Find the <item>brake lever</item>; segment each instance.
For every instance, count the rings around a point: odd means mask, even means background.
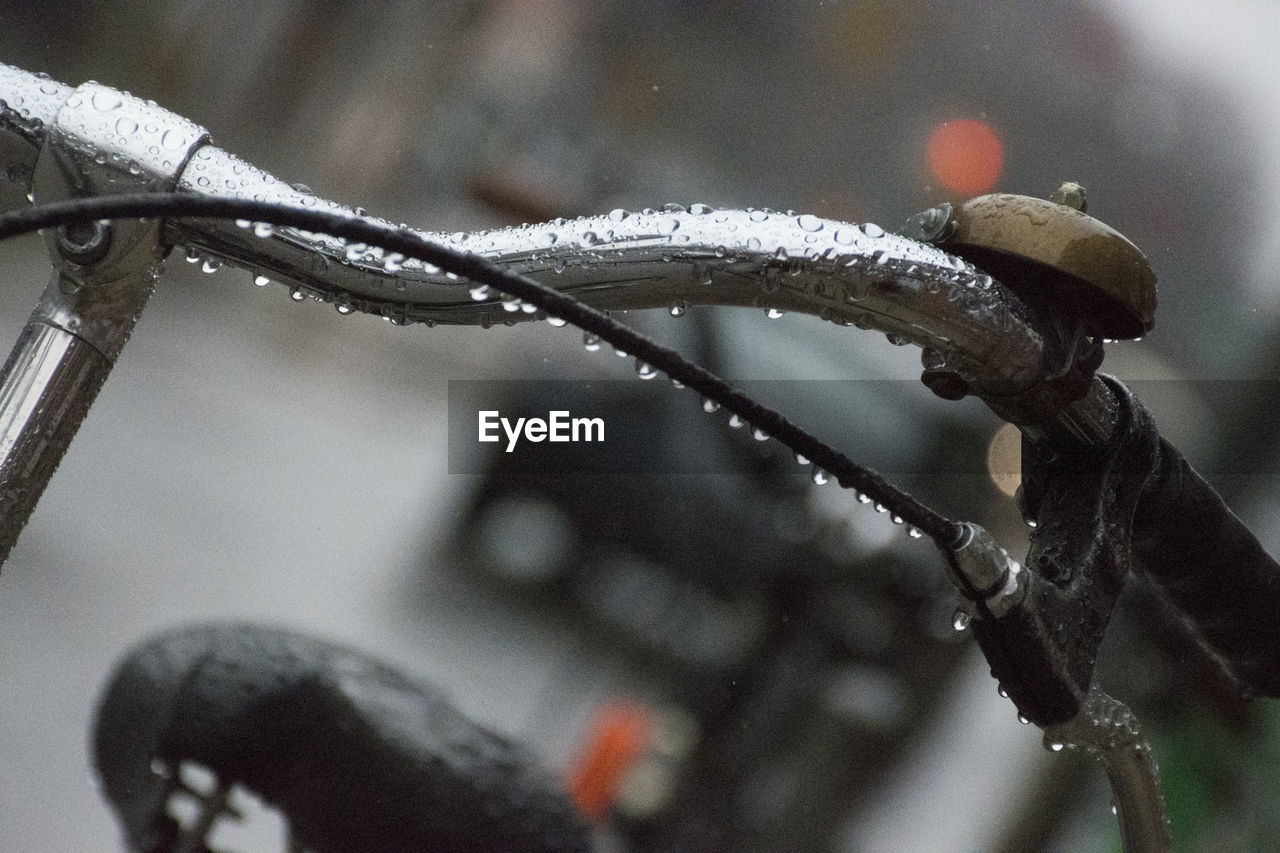
[[[974,633],[996,677],[1023,717],[1043,727],[1071,719],[1079,712],[1092,684],[1098,649],[1129,569],[1135,513],[1145,485],[1158,461],[1158,434],[1148,413],[1117,380],[1104,379],[1117,402],[1119,426],[1110,442],[1100,447],[1051,447],[1048,442],[1024,438],[1023,481],[1020,497],[1024,516],[1035,525],[1018,596],[1012,603],[1006,595],[998,604],[981,595],[970,599]]]

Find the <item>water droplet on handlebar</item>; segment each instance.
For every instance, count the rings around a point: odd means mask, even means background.
[[[348,301],[343,301],[335,303],[335,310],[341,315],[348,315],[354,312],[353,306]]]
[[[589,332],[583,332],[583,345],[585,350],[589,352],[597,352],[601,347],[601,341],[598,336]]]
[[[915,527],[911,526],[907,530],[908,536],[913,539],[921,539],[924,535],[922,531]]]
[[[395,273],[401,271],[403,268],[404,254],[393,252],[385,256],[383,263],[384,270],[389,273]]]
[[[683,389],[687,386],[675,378],[673,377],[669,380],[672,387],[676,389]]]
[[[873,223],[868,222],[863,224],[861,227],[862,231],[869,237],[874,238],[879,238],[885,236],[885,231],[879,226]]]
[[[625,220],[627,216],[627,212],[621,208],[615,208],[608,214],[608,218],[612,221],[617,222],[621,222]]]
[[[816,485],[823,485],[829,482],[829,475],[820,468],[814,467],[810,479]]]
[[[554,327],[562,327],[567,325],[567,321],[559,317],[548,315],[545,322]]]
[[[1059,742],[1052,742],[1046,745],[1048,749],[1054,752],[1059,752],[1064,748],[1064,744]]]
[[[637,359],[635,363],[635,371],[638,377],[643,380],[650,380],[654,378],[658,375],[658,371],[653,367],[647,363]]]
[[[720,404],[709,398],[704,398],[702,405],[703,411],[707,413],[714,413],[720,408]]]
[[[750,209],[748,215],[751,222],[761,222],[766,221],[769,217],[768,212],[756,209]]]
[[[269,238],[274,232],[274,224],[267,222],[257,222],[253,224],[252,230],[255,236],[261,238]]]
[[[659,220],[657,227],[658,234],[668,235],[672,234],[679,228],[679,221],[672,217],[667,217]]]
[[[895,514],[891,518],[892,523],[896,525],[901,525],[904,523],[904,519],[900,516]]]
[[[108,89],[103,89],[94,93],[91,99],[91,103],[96,109],[102,112],[108,112],[117,109],[123,105],[123,101],[119,94],[112,90]]]
[[[1006,699],[1009,698],[1008,690],[1001,684],[997,684],[997,691],[999,696]]]
[[[841,245],[853,245],[856,241],[856,235],[849,229],[842,228],[836,230],[834,237],[835,242]]]
[[[300,288],[295,288],[290,292],[291,299],[295,301],[300,302],[306,299],[306,293]]]
[[[876,502],[873,507],[876,513],[884,513],[888,510],[883,503]]]
[[[222,262],[213,258],[209,258],[204,260],[201,266],[202,272],[210,274],[217,272],[222,266]]]
[[[122,136],[130,136],[138,130],[137,122],[128,117],[120,117],[116,123],[116,132]]]
[[[530,303],[521,301],[519,305],[520,311],[526,314],[531,314],[535,313],[539,310],[537,305]]]
[[[889,333],[885,335],[888,342],[896,346],[904,346],[908,344],[908,340],[902,335],[895,333]]]
[[[763,430],[757,427],[753,431],[753,438],[758,441],[765,441],[769,439],[769,435]]]
[[[822,230],[823,226],[823,222],[819,217],[809,214],[805,214],[798,217],[797,223],[802,230],[809,232],[816,232]]]
[[[489,297],[490,293],[490,289],[488,285],[483,284],[470,288],[469,293],[470,300],[478,302],[483,301]]]
[[[681,302],[676,302],[671,305],[668,310],[670,315],[673,317],[682,317],[687,311],[687,303]]]
[[[732,429],[737,429],[742,427],[746,423],[736,414],[731,414],[727,425]]]
[[[1030,720],[1026,716],[1021,713],[1017,714],[1017,719],[1020,724],[1026,725],[1030,725]]]
[[[714,208],[708,205],[700,203],[695,203],[689,206],[689,213],[696,215],[704,215],[708,213],[714,212]]]
[[[952,623],[953,629],[958,632],[964,631],[970,624],[972,618],[970,614],[962,608],[958,608],[953,612]]]
[[[798,465],[804,466],[810,464],[810,460],[798,453],[795,456],[795,460]]]
[[[511,299],[502,303],[503,310],[509,313],[519,312],[521,303],[519,299]]]

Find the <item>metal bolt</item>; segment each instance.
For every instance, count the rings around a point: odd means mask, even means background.
[[[112,233],[110,225],[99,221],[72,223],[59,229],[57,239],[58,250],[67,261],[82,266],[96,264],[104,258],[110,249]]]
[[[1049,200],[1066,206],[1083,213],[1087,213],[1087,201],[1085,187],[1073,181],[1068,181],[1061,184],[1059,188],[1049,195]]]

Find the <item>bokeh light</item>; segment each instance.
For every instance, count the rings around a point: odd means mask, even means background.
[[[941,124],[933,130],[927,144],[927,158],[929,170],[942,186],[951,191],[966,195],[978,195],[992,190],[1001,173],[1003,162],[1003,147],[996,133],[984,122],[974,119],[958,119]]]

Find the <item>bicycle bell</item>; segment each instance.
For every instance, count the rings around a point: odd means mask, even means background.
[[[1047,200],[1022,195],[992,194],[973,198],[954,211],[947,203],[917,215],[907,224],[906,236],[922,239],[959,256],[1003,282],[1029,303],[1087,322],[1097,334],[1114,339],[1138,338],[1152,329],[1157,298],[1156,277],[1145,255],[1128,239],[1104,223],[1087,215],[1084,188],[1068,181]]]

